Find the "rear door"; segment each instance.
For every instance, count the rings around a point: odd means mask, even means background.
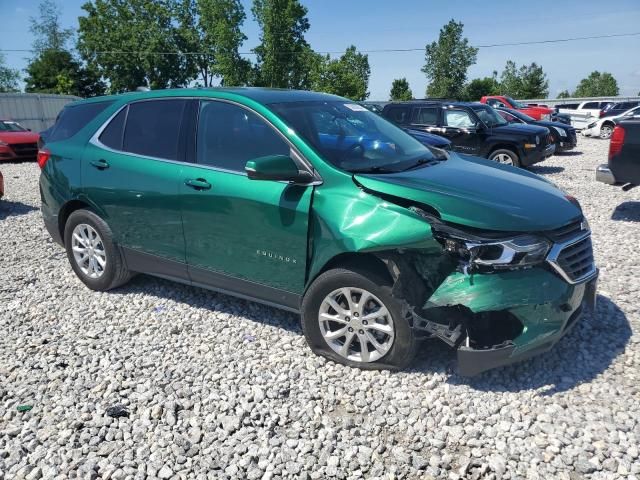
[[[425,131],[429,133],[441,135],[442,136],[444,129],[438,125],[440,124],[442,109],[439,105],[431,105],[415,108],[414,110],[411,124],[411,128]]]
[[[225,101],[204,100],[200,103],[195,144],[195,163],[184,167],[180,184],[180,196],[190,277],[195,284],[202,284],[264,301],[297,308],[305,282],[309,212],[313,187],[292,185],[285,182],[265,180],[250,180],[244,170],[247,161],[258,157],[276,154],[296,155],[279,132],[261,116],[246,107]]]
[[[103,129],[99,130],[86,148],[83,161],[82,178],[85,196],[99,211],[112,230],[116,240],[124,249],[129,268],[171,277],[187,278],[184,241],[179,203],[179,187],[183,166],[184,148],[180,146],[181,128],[184,113],[189,101],[185,99],[154,99],[131,103],[120,110]]]

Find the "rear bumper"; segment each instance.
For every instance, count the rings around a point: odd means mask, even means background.
[[[602,164],[597,167],[596,172],[596,179],[597,181],[611,185],[617,184],[618,182],[611,171],[607,164]]]

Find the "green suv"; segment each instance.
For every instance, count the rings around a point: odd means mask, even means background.
[[[74,103],[64,109],[38,157],[43,220],[53,239],[65,247],[72,269],[89,288],[103,292],[123,284],[135,273],[145,273],[238,296],[301,314],[303,331],[313,351],[339,363],[366,368],[401,368],[407,366],[419,347],[420,338],[437,337],[457,349],[460,373],[470,375],[550,349],[570,328],[584,309],[595,301],[596,274],[588,225],[576,200],[532,173],[481,159],[425,147],[402,130],[354,102],[335,96],[311,92],[267,89],[227,88],[151,91],[96,98]]]

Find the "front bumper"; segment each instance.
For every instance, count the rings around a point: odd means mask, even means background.
[[[607,164],[602,164],[597,167],[596,172],[596,179],[597,181],[611,185],[614,185],[618,183],[610,169]]]
[[[600,128],[596,126],[596,127],[589,128],[585,128],[581,130],[581,135],[587,137],[599,137],[600,133]]]
[[[529,151],[525,150],[525,154],[523,155],[522,162],[523,166],[529,166],[543,161],[550,157],[555,153],[556,149],[556,144],[551,143],[543,147],[539,147]]]
[[[489,318],[490,326],[483,335],[474,336],[469,329],[469,334],[457,351],[460,375],[473,376],[486,370],[520,361],[549,350],[571,329],[586,308],[594,308],[597,283],[597,272],[581,284],[568,284],[557,275],[543,266],[530,269],[489,274],[464,275],[458,272],[450,275],[433,294],[425,306],[425,312],[428,316],[430,308],[450,307],[456,305],[467,312],[467,327],[473,327],[473,323]],[[509,330],[502,324],[508,321],[519,322],[522,328],[511,338],[500,337],[500,330]],[[496,336],[493,344],[491,335]]]
[[[33,149],[31,146],[13,145],[0,145],[0,161],[10,161],[33,160],[37,160],[37,145],[33,143]]]

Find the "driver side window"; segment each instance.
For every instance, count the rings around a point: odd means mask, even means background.
[[[201,103],[198,122],[196,159],[198,164],[208,165],[236,172],[243,172],[247,161],[260,157],[270,155],[289,155],[290,149],[286,141],[268,124],[256,114],[237,105],[218,101],[205,101]]]

